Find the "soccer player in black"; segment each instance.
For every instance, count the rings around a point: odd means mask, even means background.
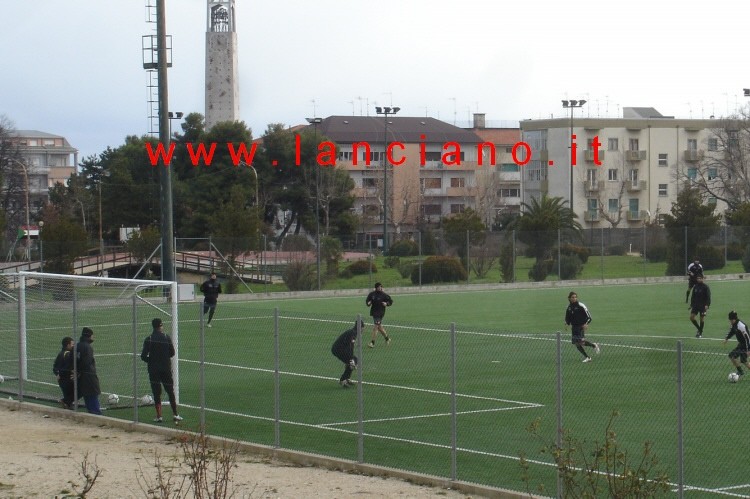
[[[66,337],[62,339],[62,348],[55,359],[53,367],[53,372],[56,376],[60,388],[63,395],[63,397],[60,401],[64,408],[71,409],[74,401],[74,389],[72,377],[73,367],[73,356],[72,352],[74,341],[72,337]]]
[[[217,280],[216,272],[212,272],[209,279],[203,282],[200,287],[200,291],[204,294],[204,299],[203,314],[209,313],[206,325],[210,328],[212,327],[211,322],[214,315],[218,299],[218,295],[222,293],[221,285]]]
[[[148,364],[149,379],[153,395],[156,412],[156,417],[154,421],[159,423],[163,422],[161,396],[162,384],[167,394],[175,423],[184,419],[178,413],[174,388],[171,359],[176,353],[171,338],[162,332],[163,324],[161,319],[155,317],[152,321],[153,332],[144,341],[141,355],[141,359]]]
[[[354,327],[342,333],[334,342],[331,348],[333,355],[343,362],[345,366],[345,370],[341,376],[339,382],[342,387],[347,388],[353,384],[350,378],[354,369],[356,369],[358,363],[358,359],[354,354],[354,349],[359,327],[360,332],[364,327],[364,322],[360,320],[358,325],[355,321]]]
[[[697,282],[697,277],[699,276],[703,277],[703,268],[700,263],[698,258],[695,258],[693,262],[687,267],[688,285],[688,289],[686,293],[685,303],[688,303],[690,292]]]
[[[598,355],[600,352],[600,347],[595,343],[590,342],[585,339],[585,332],[592,318],[588,309],[584,304],[578,301],[577,292],[571,291],[568,296],[569,304],[566,310],[565,319],[566,326],[571,326],[572,336],[572,343],[584,355],[583,363],[591,362],[591,358],[583,347],[588,346],[593,348]]]
[[[384,292],[381,282],[375,283],[375,290],[369,293],[366,299],[366,304],[370,309],[370,314],[373,318],[374,325],[370,342],[368,343],[368,347],[373,348],[379,331],[384,337],[387,345],[389,345],[391,340],[381,324],[386,311],[386,307],[390,306],[394,303],[389,295]]]
[[[750,334],[745,323],[739,320],[737,312],[733,310],[728,315],[729,322],[731,327],[723,343],[725,344],[732,336],[736,337],[738,342],[736,347],[727,355],[736,369],[739,376],[743,376],[744,374],[742,367],[743,364],[750,369],[750,363],[748,363],[748,353],[750,350]]]
[[[704,328],[705,317],[711,304],[711,293],[709,287],[702,281],[704,280],[703,275],[698,275],[696,278],[696,282],[692,289],[692,293],[690,305],[691,314],[690,315],[690,320],[697,329],[696,338],[701,338]],[[696,316],[700,315],[700,324],[696,320]]]
[[[96,364],[92,344],[94,340],[94,331],[90,328],[84,327],[78,342],[75,347],[76,351],[77,361],[75,365],[77,372],[77,396],[83,397],[88,413],[102,415],[98,398],[101,392],[99,380],[96,369]]]

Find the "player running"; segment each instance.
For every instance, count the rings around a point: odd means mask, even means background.
[[[750,369],[750,363],[748,363],[748,351],[750,351],[750,334],[745,323],[739,320],[737,312],[733,310],[728,314],[728,319],[731,327],[723,342],[725,345],[732,336],[736,337],[738,342],[736,347],[728,355],[739,376],[743,376],[744,374],[742,367],[743,364]]]

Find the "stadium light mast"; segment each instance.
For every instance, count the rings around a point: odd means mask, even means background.
[[[382,154],[383,174],[383,254],[386,254],[388,246],[387,219],[388,210],[387,167],[387,160],[386,155],[388,144],[388,115],[396,115],[400,109],[399,107],[376,107],[376,113],[379,115],[384,115],[384,137],[383,141],[384,145],[384,150]]]
[[[571,211],[575,214],[573,202],[574,202],[573,191],[574,187],[573,182],[573,173],[574,163],[572,155],[573,151],[574,134],[573,119],[574,109],[582,107],[587,101],[585,100],[562,100],[563,108],[570,108],[570,142],[569,149],[570,147],[569,166],[569,203]]]

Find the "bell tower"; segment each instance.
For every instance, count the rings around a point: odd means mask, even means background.
[[[235,0],[207,0],[206,64],[205,91],[205,120],[207,129],[222,121],[235,121],[239,119],[238,64],[237,59],[237,39],[235,17]]]

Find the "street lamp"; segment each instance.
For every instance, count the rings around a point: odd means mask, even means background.
[[[315,169],[316,192],[315,197],[316,200],[315,205],[316,231],[316,243],[317,283],[317,289],[321,290],[321,259],[320,236],[319,209],[319,192],[320,188],[319,175],[319,167],[314,160],[312,165]],[[315,148],[317,152],[317,129],[319,124],[322,123],[322,118],[306,118],[307,122],[314,126],[315,136]]]
[[[24,174],[25,184],[25,209],[26,229],[25,233],[26,237],[26,258],[30,263],[30,214],[29,191],[29,180],[28,171],[26,165],[22,162],[13,158],[8,158],[8,160],[20,165],[22,169]]]
[[[384,173],[383,174],[383,254],[385,254],[388,248],[387,229],[387,209],[388,205],[387,190],[387,168],[386,155],[388,144],[387,129],[388,131],[388,114],[394,115],[397,114],[400,109],[399,107],[376,107],[376,113],[384,115],[384,149],[382,159]]]
[[[574,164],[572,155],[573,149],[573,117],[574,109],[582,107],[587,101],[585,100],[562,100],[563,108],[570,108],[570,145],[569,147],[571,151],[569,158],[569,167],[570,165],[569,174],[570,180],[569,203],[571,211],[575,214],[573,203],[574,200],[573,195],[573,170]]]

